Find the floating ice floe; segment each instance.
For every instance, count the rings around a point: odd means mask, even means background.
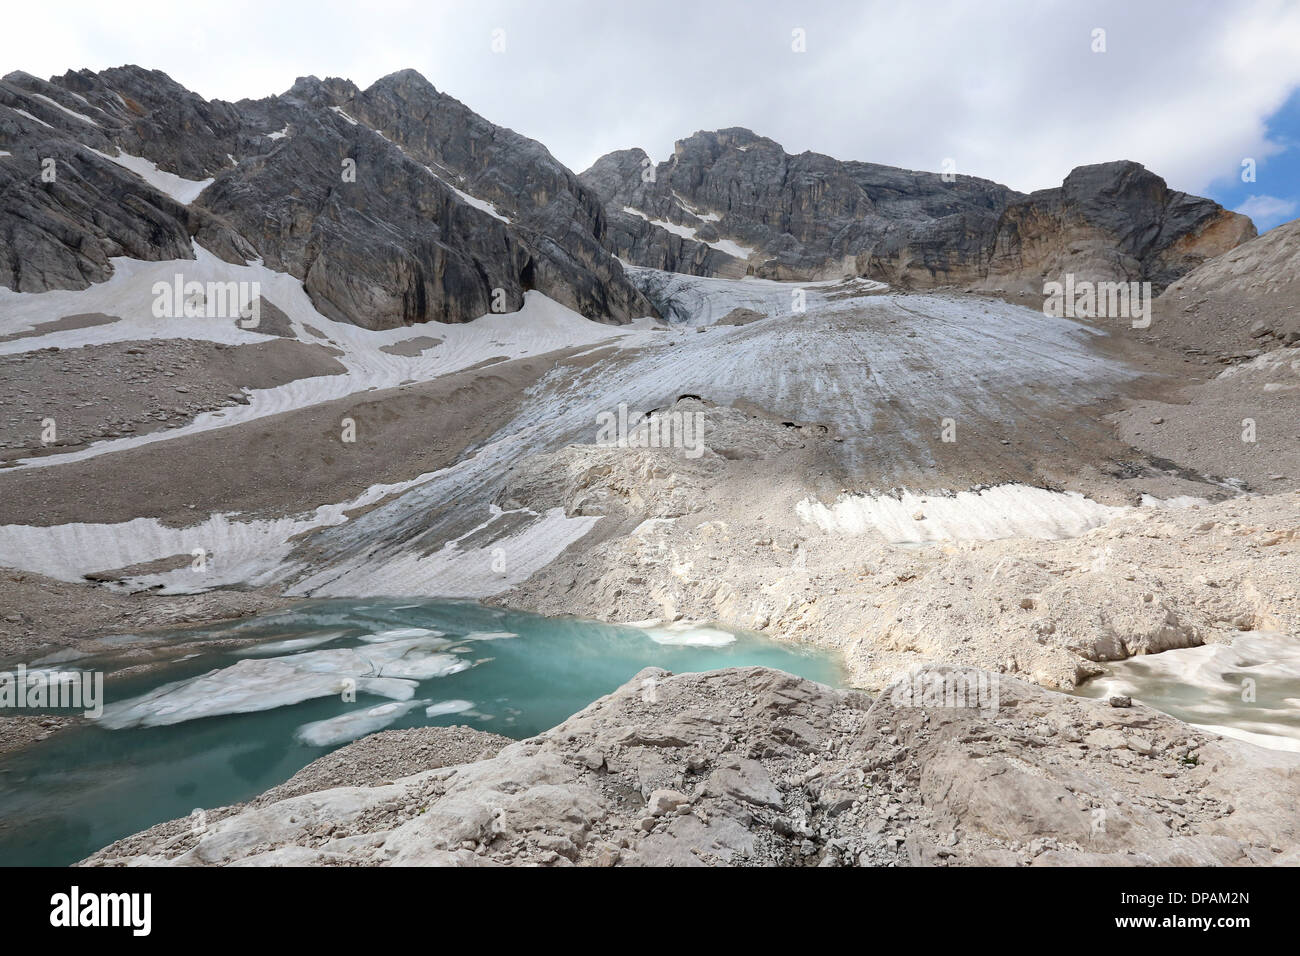
[[[326,747],[354,740],[386,727],[405,714],[429,703],[425,699],[383,704],[302,725],[295,733],[295,739],[309,746]]]
[[[437,650],[440,639],[418,638],[359,647],[315,650],[284,657],[247,659],[193,678],[167,684],[141,696],[106,706],[100,724],[111,729],[170,725],[204,717],[267,710],[355,690],[403,701],[412,699],[418,682],[468,669],[472,663]]]
[[[323,633],[309,636],[266,642],[253,647],[234,650],[232,654],[251,655],[277,655],[288,654],[312,648],[332,641],[344,635],[345,631],[328,631]]]
[[[471,702],[464,700],[449,700],[430,704],[426,709],[426,716],[433,717],[456,713],[465,713],[471,711],[475,705]]]
[[[720,647],[736,642],[735,635],[726,631],[691,622],[680,621],[667,624],[645,626],[633,625],[644,631],[654,642],[664,645],[700,646]]]
[[[412,627],[381,631],[371,634],[363,635],[360,639],[367,643],[383,643],[391,641],[415,638],[429,638],[442,637],[444,632],[432,629]],[[444,645],[449,642],[442,642]]]

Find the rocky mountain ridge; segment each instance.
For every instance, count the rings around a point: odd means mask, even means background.
[[[792,157],[773,141],[739,128],[697,133],[679,142],[671,159],[655,166],[639,148],[610,153],[577,177],[538,143],[484,119],[410,69],[388,75],[363,90],[346,79],[303,77],[281,95],[235,103],[205,100],[162,73],[127,65],[97,73],[85,69],[46,81],[18,72],[0,80],[0,285],[24,292],[82,288],[110,277],[116,256],[151,260],[192,258],[195,241],[232,264],[256,259],[300,279],[319,310],[329,317],[377,330],[427,321],[463,322],[493,311],[515,311],[533,288],[591,318],[620,324],[658,309],[623,269],[625,263],[696,275],[804,280],[864,276],[902,288],[957,286],[1012,293],[1040,293],[1044,280],[1072,272],[1082,279],[1150,280],[1158,291],[1202,263],[1256,235],[1250,221],[1207,200],[1176,192],[1135,162],[1076,168],[1060,187],[1025,195],[984,179],[904,170],[806,152]]]
[[[615,152],[602,157],[579,178],[604,198],[615,252],[633,264],[702,275],[751,275],[782,280],[818,280],[860,275],[904,288],[955,286],[1041,293],[1042,282],[1073,271],[1081,280],[1151,280],[1157,292],[1189,270],[1257,235],[1249,220],[1210,201],[1171,190],[1164,181],[1135,162],[1122,161],[1076,168],[1059,187],[1026,194],[971,176],[917,172],[863,162],[844,162],[813,152],[789,156],[779,144],[744,128],[697,133],[676,143],[672,157],[655,166],[640,148]]]
[[[281,96],[237,103],[205,100],[156,71],[124,67],[100,72],[71,72],[48,82],[15,72],[0,82],[0,174],[0,231],[8,254],[0,258],[0,284],[24,292],[82,288],[109,277],[114,255],[148,260],[192,258],[195,241],[232,264],[257,258],[300,279],[323,315],[372,329],[433,320],[457,322],[521,307],[523,293],[533,288],[592,318],[619,323],[654,311],[600,243],[605,224],[599,201],[538,143],[487,122],[410,70],[391,74],[363,91],[346,80],[303,78]]]

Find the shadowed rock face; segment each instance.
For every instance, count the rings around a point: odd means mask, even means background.
[[[491,310],[495,288],[503,290],[505,311],[519,309],[524,292],[534,288],[587,316],[617,322],[655,313],[601,243],[606,226],[601,203],[538,143],[487,122],[410,70],[390,75],[363,92],[346,80],[303,78],[281,96],[235,104],[205,100],[156,71],[125,67],[97,73],[82,70],[47,82],[17,72],[0,81],[0,147],[12,155],[0,158],[0,231],[6,251],[0,258],[0,284],[26,292],[83,287],[109,277],[113,255],[147,259],[192,258],[192,238],[231,263],[258,258],[301,279],[319,310],[333,318],[376,329],[429,320],[465,322]],[[116,157],[119,149],[189,181],[215,180],[188,206],[94,151]],[[55,181],[42,181],[41,161],[55,159]],[[356,164],[353,182],[343,176],[348,160]]]
[[[987,267],[989,279],[1031,283],[1073,271],[1081,280],[1150,280],[1157,292],[1204,262],[1258,235],[1249,218],[1227,211],[1212,201],[1168,189],[1165,181],[1135,162],[1114,162],[1075,168],[1059,188],[1039,191],[1008,205],[999,222],[995,248]]]
[[[1131,161],[1076,168],[1061,187],[1024,195],[987,180],[958,175],[949,183],[941,175],[857,162],[843,162],[813,152],[790,156],[776,143],[742,128],[699,133],[678,142],[672,158],[654,167],[639,148],[607,154],[579,177],[604,199],[610,222],[607,238],[617,255],[636,264],[703,275],[753,274],[776,279],[821,279],[860,274],[904,287],[965,286],[1032,289],[1068,271],[1092,280],[1148,280],[1159,290],[1205,260],[1255,236],[1251,221],[1208,200],[1169,190],[1163,180]],[[755,251],[749,255],[728,255],[709,244],[726,238]],[[647,220],[664,222],[696,232],[687,239]]]

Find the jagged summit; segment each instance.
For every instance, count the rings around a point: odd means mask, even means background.
[[[419,88],[427,90],[432,93],[438,92],[432,83],[420,72],[412,68],[405,68],[386,75],[375,81],[368,89],[372,90],[376,88],[393,87]]]

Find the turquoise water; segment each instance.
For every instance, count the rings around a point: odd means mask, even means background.
[[[315,601],[278,614],[161,635],[163,658],[169,645],[201,644],[177,649],[178,660],[147,672],[113,673],[138,662],[137,658],[103,656],[57,665],[65,669],[103,670],[108,708],[169,686],[173,697],[188,690],[186,682],[244,659],[322,660],[300,656],[349,647],[368,654],[386,645],[373,637],[395,629],[407,631],[388,640],[429,645],[416,651],[451,663],[443,675],[416,681],[411,706],[381,729],[462,724],[520,739],[550,728],[651,664],[679,673],[747,665],[767,665],[830,684],[839,684],[842,676],[834,659],[738,631],[726,646],[663,645],[638,629],[572,619],[556,619],[465,603],[401,600]],[[299,737],[304,725],[394,702],[362,691],[349,703],[337,694],[252,712],[205,716],[170,725],[110,729],[90,722],[0,760],[0,865],[67,865],[114,841],[162,821],[245,800],[283,781],[311,761],[347,742],[311,746]],[[333,635],[328,641],[291,652],[257,653],[258,644]],[[203,648],[201,643],[232,640],[251,642],[239,648]],[[158,710],[150,705],[135,708],[136,716]]]

